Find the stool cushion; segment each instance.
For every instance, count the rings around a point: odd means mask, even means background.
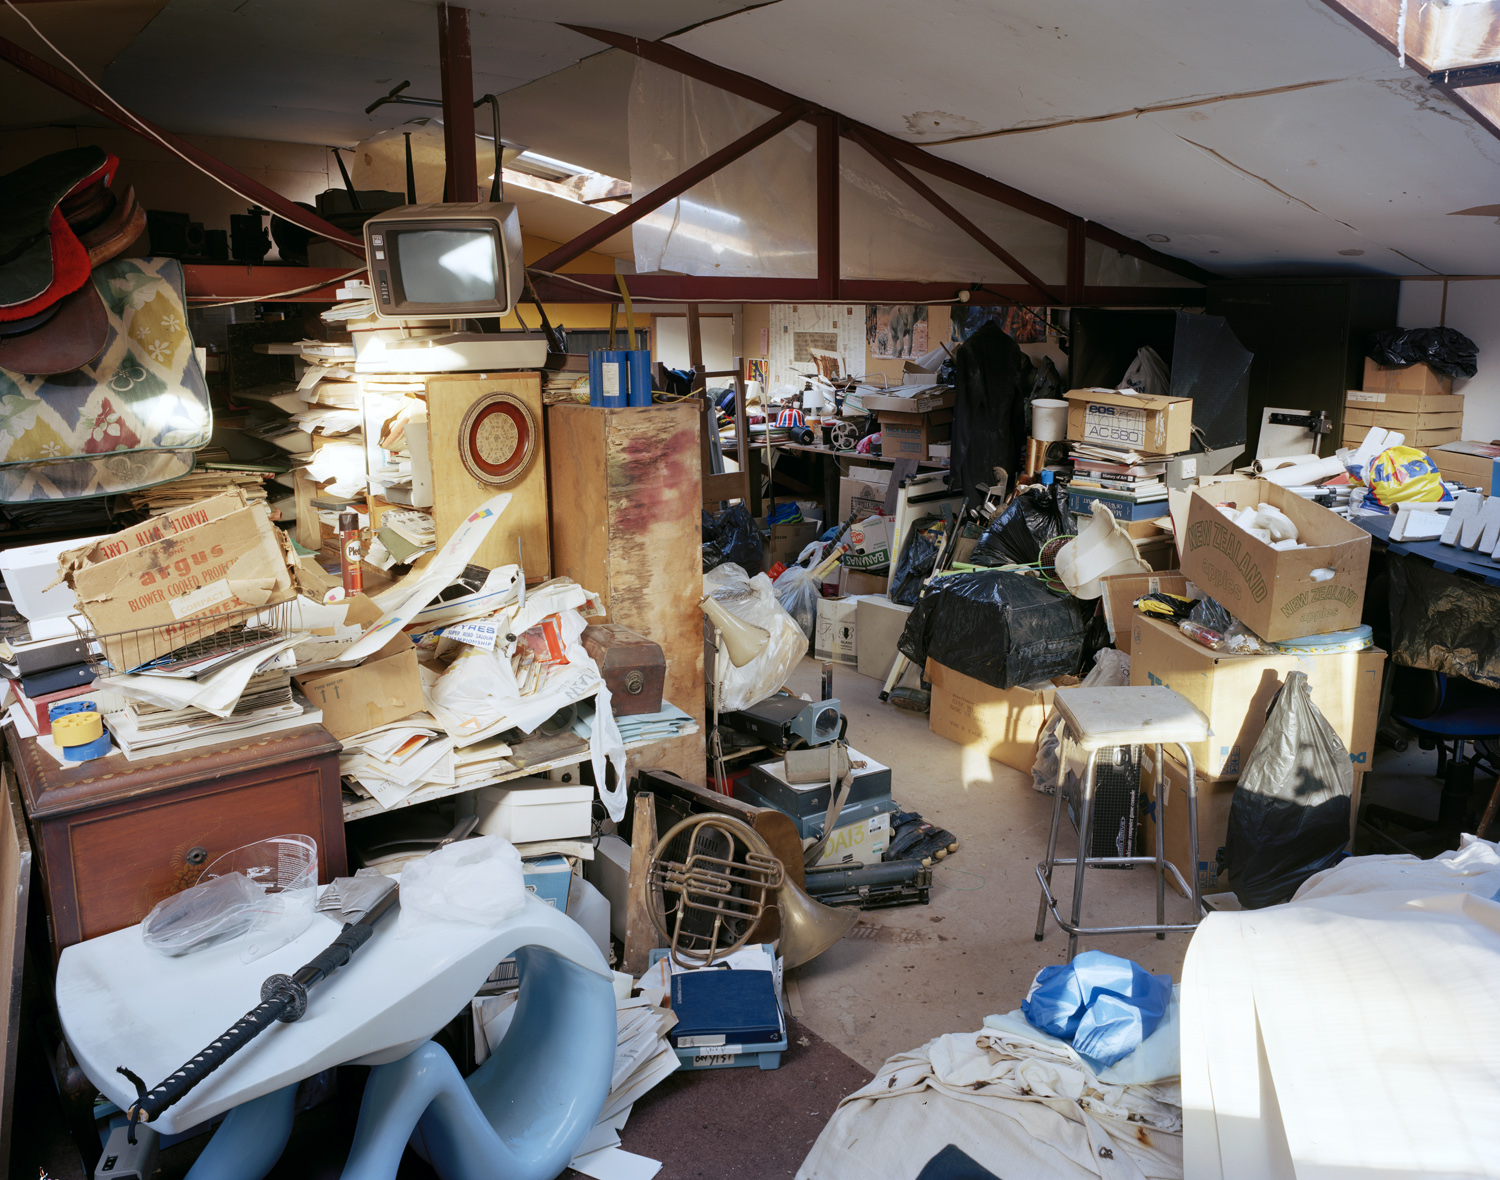
[[[1140,744],[1200,742],[1209,736],[1208,720],[1200,711],[1174,691],[1163,686],[1068,688],[1056,691],[1055,704],[1069,731],[1069,737],[1085,750]]]

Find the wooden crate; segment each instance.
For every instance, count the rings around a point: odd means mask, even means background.
[[[702,592],[701,521],[702,485],[697,404],[689,402],[646,408],[605,409],[562,403],[547,408],[548,462],[552,495],[552,552],[555,572],[601,594],[610,622],[620,623],[661,645],[667,662],[664,698],[699,721],[700,733],[658,744],[631,757],[634,766],[660,766],[701,785],[704,781],[704,649],[699,601]]]

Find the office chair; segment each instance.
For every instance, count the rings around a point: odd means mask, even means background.
[[[1410,830],[1435,830],[1451,837],[1466,827],[1474,831],[1492,822],[1500,794],[1500,780],[1482,820],[1472,824],[1469,812],[1476,770],[1480,767],[1500,779],[1500,690],[1441,673],[1397,666],[1392,669],[1392,718],[1416,733],[1420,748],[1438,753],[1436,775],[1444,782],[1435,825],[1378,805],[1366,809],[1369,817],[1393,821]]]

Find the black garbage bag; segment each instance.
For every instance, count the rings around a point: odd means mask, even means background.
[[[1307,675],[1292,671],[1272,702],[1265,727],[1250,754],[1231,801],[1225,848],[1226,869],[1235,895],[1245,908],[1255,909],[1288,901],[1306,879],[1343,858],[1349,837],[1353,778],[1348,751],[1311,699]]]
[[[892,602],[902,605],[914,605],[920,597],[924,580],[933,572],[939,551],[939,543],[931,532],[932,526],[942,524],[943,517],[936,516],[924,516],[909,526],[907,535],[899,553],[896,569],[890,583],[888,595]]]
[[[1013,564],[1030,564],[1038,560],[1043,547],[1055,537],[1075,535],[1077,530],[1074,516],[1069,508],[1066,488],[1060,484],[1031,486],[1018,493],[986,529],[967,560],[972,564],[986,566]]]
[[[1478,346],[1468,337],[1452,328],[1439,327],[1424,329],[1382,329],[1371,334],[1366,351],[1369,357],[1381,365],[1404,366],[1422,362],[1444,376],[1471,378],[1476,375]]]
[[[1082,667],[1095,603],[1053,593],[1038,579],[1006,571],[986,570],[947,575],[935,581],[912,611],[898,645],[900,652],[922,668],[929,656],[946,667],[1002,690],[1047,681],[1061,675],[1078,675]]]
[[[703,573],[730,561],[739,565],[752,577],[762,570],[763,546],[760,532],[744,504],[733,504],[716,518],[706,511],[702,513],[703,542],[702,549]]]

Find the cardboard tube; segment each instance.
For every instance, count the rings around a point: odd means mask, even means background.
[[[1335,456],[1309,463],[1299,463],[1262,474],[1261,478],[1271,483],[1284,487],[1309,485],[1341,474],[1345,469],[1341,461]]]
[[[1304,454],[1297,454],[1259,459],[1252,464],[1253,469],[1258,475],[1294,465],[1317,462],[1320,458],[1314,453],[1309,452]]]

